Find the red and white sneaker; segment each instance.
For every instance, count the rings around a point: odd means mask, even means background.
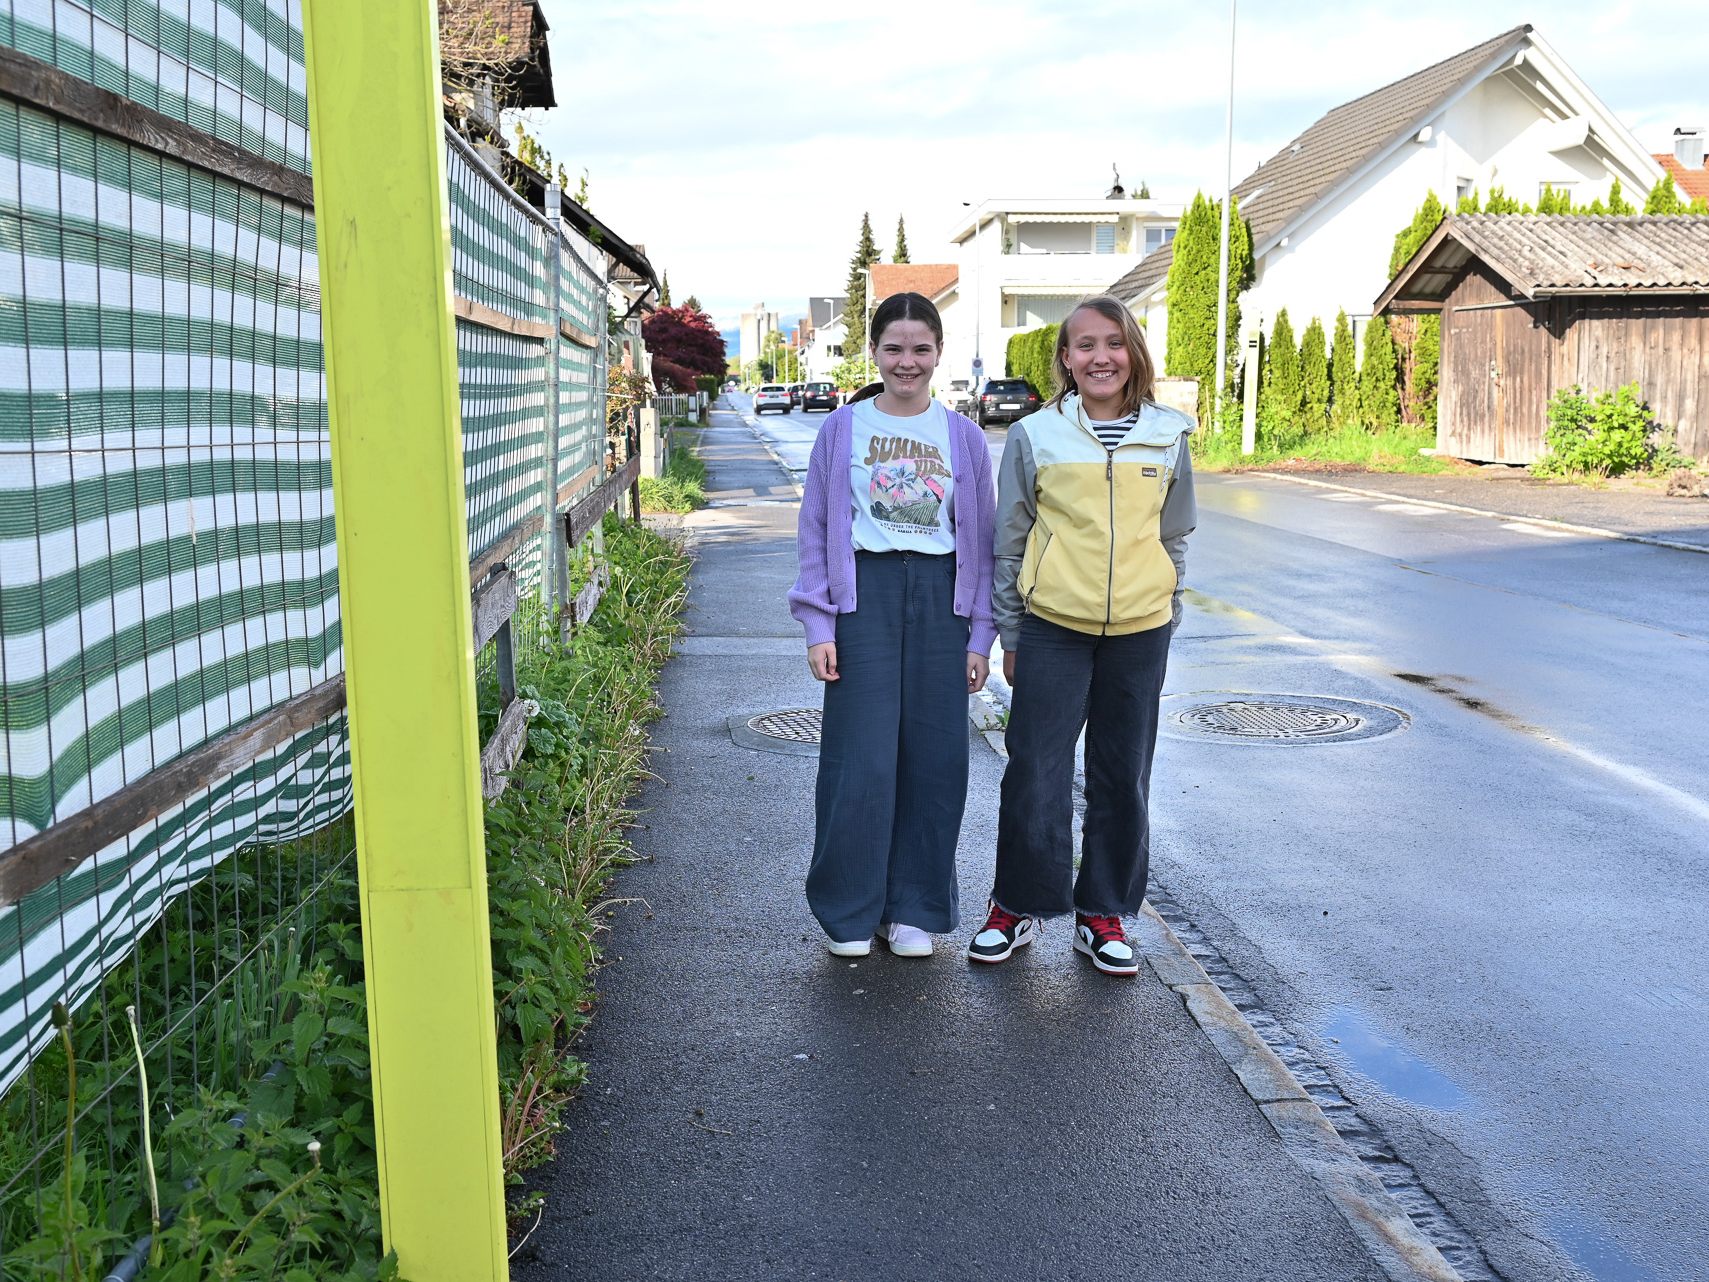
[[[966,950],[969,960],[987,963],[997,963],[1007,960],[1016,949],[1030,944],[1037,935],[1037,923],[1033,917],[1009,912],[992,901],[986,923],[970,942]]]
[[[1140,968],[1137,954],[1126,936],[1119,915],[1091,915],[1076,912],[1073,946],[1075,950],[1086,955],[1098,970],[1111,975],[1134,976]]]

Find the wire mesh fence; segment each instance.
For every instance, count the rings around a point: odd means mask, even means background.
[[[18,1248],[38,1230],[63,1168],[67,1129],[87,1173],[84,1200],[113,1226],[145,1226],[137,1085],[144,1067],[161,1117],[258,1076],[293,1003],[287,980],[347,941],[355,915],[350,760],[338,692],[342,671],[335,531],[313,212],[298,202],[16,97],[0,83],[0,886],[0,947],[0,1277],[27,1276]],[[509,566],[535,597],[550,591],[543,555],[564,502],[605,470],[605,254],[526,205],[454,137],[447,146],[471,558]],[[0,0],[0,45],[300,174],[308,172],[306,80],[297,0]],[[260,747],[185,782],[185,764],[266,724]],[[92,812],[112,817],[121,798],[135,814],[114,836],[78,843]],[[68,864],[55,876],[36,875],[45,842]],[[548,628],[518,639],[544,645]]]

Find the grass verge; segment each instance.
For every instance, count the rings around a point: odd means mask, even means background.
[[[706,502],[704,488],[706,465],[685,446],[676,445],[669,450],[663,475],[658,478],[642,477],[639,484],[643,512],[687,513],[704,506]]]
[[[1241,435],[1236,428],[1228,428],[1220,433],[1198,431],[1193,438],[1193,468],[1209,472],[1232,472],[1255,469],[1308,471],[1347,468],[1376,472],[1425,474],[1463,470],[1468,466],[1456,460],[1419,454],[1419,450],[1434,446],[1434,434],[1428,429],[1405,429],[1375,433],[1359,428],[1338,429],[1301,439],[1280,442],[1260,440],[1254,455],[1241,453]]]
[[[382,1252],[355,864],[346,820],[299,843],[244,850],[179,900],[80,1012],[65,1014],[58,1040],[0,1103],[0,1186],[22,1172],[55,1119],[73,1118],[69,1135],[0,1201],[0,1279],[102,1279],[138,1237],[155,1229],[144,1278],[164,1282],[219,1278],[245,1282],[377,1282],[399,1278],[396,1259]],[[504,1164],[508,1181],[549,1156],[561,1109],[584,1077],[572,1041],[588,1018],[603,893],[612,870],[627,859],[628,801],[645,772],[646,726],[658,713],[654,684],[679,626],[689,564],[679,548],[638,526],[606,518],[611,587],[570,650],[527,651],[519,660],[519,693],[539,704],[509,790],[487,808],[486,827]],[[233,970],[224,995],[199,1007],[192,1025],[201,1048],[220,1047],[222,1088],[199,1087],[188,1072],[172,1085],[150,1057],[156,1088],[144,1108],[133,1080],[136,1056],[92,1010],[137,1006],[145,1042],[196,1004],[194,971]],[[498,717],[496,689],[482,683],[482,736]],[[87,1108],[110,1090],[98,1125]]]

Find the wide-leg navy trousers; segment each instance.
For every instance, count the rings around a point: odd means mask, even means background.
[[[1002,781],[993,898],[1011,912],[1044,917],[1073,910],[1096,915],[1132,915],[1141,908],[1149,872],[1149,786],[1171,631],[1170,625],[1121,637],[1085,634],[1027,615],[1021,626],[1010,719],[1004,736],[1009,758]],[[1072,793],[1076,741],[1085,729],[1085,807],[1079,873],[1074,870]]]
[[[838,681],[825,683],[822,736],[816,791],[816,835],[805,887],[810,908],[830,938],[845,941],[867,939],[881,922],[898,922],[939,934],[959,925],[955,854],[966,799],[969,758],[966,659],[970,622],[954,613],[955,555],[856,552],[857,609],[836,619]]]

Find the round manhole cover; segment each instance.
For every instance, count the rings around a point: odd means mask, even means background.
[[[1298,745],[1343,742],[1373,738],[1404,728],[1410,721],[1405,713],[1384,705],[1330,697],[1212,692],[1168,696],[1163,700],[1164,714],[1161,729],[1172,737],[1259,744]]]
[[[760,735],[793,743],[819,744],[821,735],[821,709],[791,709],[757,715],[748,719],[747,726]]]

